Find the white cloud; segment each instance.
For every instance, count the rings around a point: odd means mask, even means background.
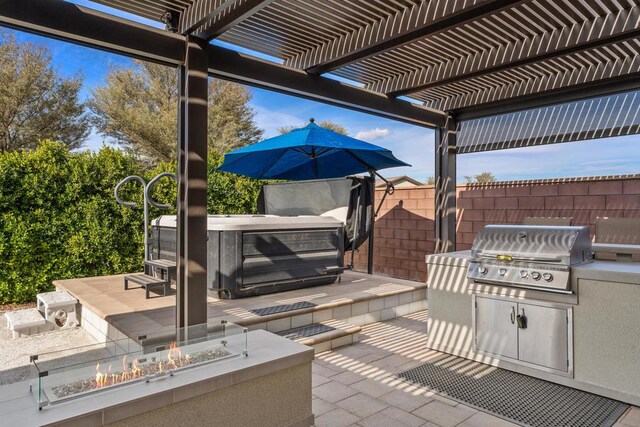
[[[364,131],[357,132],[355,138],[364,140],[371,141],[389,136],[391,132],[388,128],[380,128],[376,127],[376,128]]]

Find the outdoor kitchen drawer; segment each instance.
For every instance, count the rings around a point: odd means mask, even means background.
[[[474,343],[476,352],[494,355],[501,359],[533,368],[566,375],[572,375],[572,308],[564,305],[535,301],[474,294],[473,315]],[[524,317],[525,321],[518,319]]]

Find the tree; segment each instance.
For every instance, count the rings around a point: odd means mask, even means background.
[[[92,121],[100,133],[112,141],[155,161],[170,161],[175,159],[177,142],[178,77],[176,69],[156,64],[135,60],[132,67],[113,68],[108,74],[105,85],[94,90],[89,106],[93,114]],[[262,134],[253,121],[254,113],[249,104],[251,96],[245,87],[235,83],[211,79],[209,83],[208,100],[208,144],[211,151],[221,153],[253,143],[258,141]]]
[[[209,86],[209,107],[208,126],[209,148],[219,154],[257,142],[262,138],[262,131],[256,125],[253,120],[255,114],[249,103],[252,97],[246,87],[236,83],[215,79],[210,79]]]
[[[35,149],[10,152],[0,155],[0,304],[33,301],[37,293],[52,290],[51,280],[118,274],[142,270],[144,229],[142,202],[143,193],[139,184],[128,184],[121,189],[120,194],[124,200],[135,202],[138,206],[132,209],[118,204],[113,196],[113,188],[126,175],[139,175],[148,181],[161,172],[176,172],[176,161],[159,163],[155,168],[148,168],[135,156],[125,151],[104,146],[98,151],[71,152],[64,144],[44,140]],[[216,171],[223,157],[214,152],[208,158],[207,204],[208,212],[215,214],[255,213],[257,199],[262,182],[245,177]],[[160,180],[155,187],[153,196],[155,200],[175,206],[177,189],[174,180]],[[161,210],[151,207],[149,213],[151,218],[166,214],[175,214],[175,209]]]
[[[341,125],[337,123],[330,121],[320,121],[318,125],[343,135],[347,135],[348,133],[346,129]],[[295,129],[299,128],[304,126],[285,126],[287,127],[282,127],[278,129],[279,134],[283,134],[288,133]]]
[[[46,47],[25,43],[17,43],[13,35],[0,30],[0,153],[18,150],[31,150],[36,148],[39,140],[52,139],[60,141],[68,148],[73,149],[81,147],[89,134],[90,126],[85,110],[84,104],[79,101],[79,93],[83,79],[78,75],[68,78],[61,75],[52,65],[51,54]]]
[[[436,182],[435,177],[433,176],[428,176],[426,180],[426,185],[430,186],[434,186]]]
[[[466,176],[464,177],[467,183],[487,183],[496,182],[497,180],[495,176],[494,176],[492,172],[483,172],[474,176]]]

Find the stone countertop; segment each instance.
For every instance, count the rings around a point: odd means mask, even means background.
[[[573,268],[574,277],[578,279],[584,279],[618,283],[625,283],[635,285],[640,285],[640,263],[636,262],[624,262],[596,260],[594,262],[578,266]]]
[[[471,258],[471,251],[467,250],[465,251],[461,251],[426,255],[425,260],[426,263],[429,264],[448,265],[453,266],[468,267],[468,264]]]

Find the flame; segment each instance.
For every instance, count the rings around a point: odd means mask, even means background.
[[[137,358],[132,360],[129,366],[127,362],[127,354],[122,357],[122,371],[112,372],[112,364],[108,365],[107,370],[101,370],[100,363],[96,363],[95,387],[100,388],[120,384],[133,380],[141,378],[150,373],[161,373],[182,367],[190,365],[191,359],[187,353],[183,358],[181,350],[175,342],[171,343],[165,360],[158,360],[155,371],[149,363],[142,366]]]
[[[99,388],[104,386],[105,384],[105,376],[100,370],[100,366],[99,361],[96,366],[96,372],[97,370],[96,377],[96,387],[98,387]]]
[[[131,378],[129,379],[133,379],[141,377],[142,371],[140,367],[138,365],[138,359],[134,359],[132,363],[132,367]]]
[[[121,374],[120,377],[120,382],[124,382],[128,380],[128,374],[126,361],[127,357],[127,355],[124,355],[122,361],[122,365],[123,369]]]
[[[190,364],[190,359],[187,354],[183,359],[182,355],[181,350],[174,341],[170,346],[169,350],[167,354],[167,369],[174,369],[185,366]]]

